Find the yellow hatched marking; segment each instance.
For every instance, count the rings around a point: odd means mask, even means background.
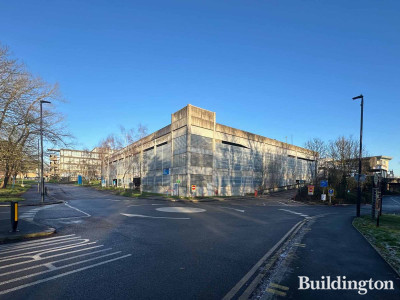
[[[266,290],[267,292],[275,294],[281,296],[286,296],[286,293],[281,291],[276,290],[268,288]]]
[[[278,288],[282,290],[288,291],[289,289],[289,287],[280,285],[279,284],[271,283],[270,286],[276,288]]]
[[[294,242],[294,246],[301,247],[306,247],[306,245],[305,244],[295,243]]]

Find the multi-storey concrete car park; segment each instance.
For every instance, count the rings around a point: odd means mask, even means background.
[[[208,196],[215,195],[242,195],[246,193],[251,193],[260,188],[273,188],[293,185],[300,181],[310,181],[314,175],[314,165],[315,153],[306,149],[254,134],[216,123],[216,113],[189,105],[171,115],[171,124],[153,133],[121,150],[110,155],[104,171],[106,183],[110,185],[141,187],[142,191],[161,193],[170,192],[184,196],[192,194],[192,185],[196,186],[195,194]]]

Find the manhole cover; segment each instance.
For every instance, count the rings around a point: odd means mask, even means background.
[[[207,211],[204,209],[189,207],[162,207],[155,210],[165,212],[183,213],[197,213]]]

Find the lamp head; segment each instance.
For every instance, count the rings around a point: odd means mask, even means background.
[[[360,95],[352,98],[353,100],[362,99],[363,97],[363,96],[361,93]]]

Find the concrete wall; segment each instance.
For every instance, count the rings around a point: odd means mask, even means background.
[[[171,115],[171,124],[116,153],[111,156],[108,181],[111,185],[113,179],[118,179],[121,186],[128,186],[134,177],[141,177],[143,191],[162,193],[176,191],[179,184],[179,195],[191,195],[191,185],[196,185],[195,195],[211,196],[216,194],[223,195],[241,195],[254,192],[254,189],[278,187],[295,184],[297,180],[311,181],[314,169],[312,160],[315,154],[309,150],[226,126],[216,123],[216,113],[189,105]]]

